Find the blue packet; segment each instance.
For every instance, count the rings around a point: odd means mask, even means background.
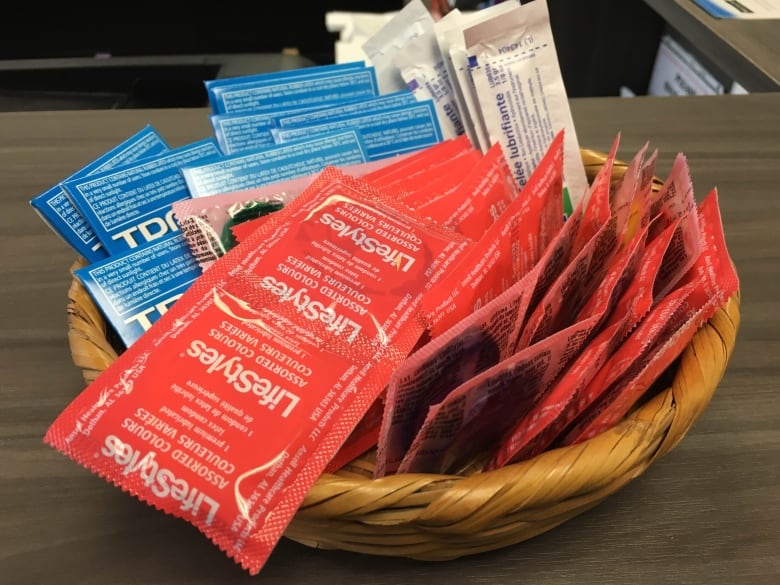
[[[316,65],[309,67],[276,71],[269,71],[260,73],[211,79],[203,82],[206,90],[210,106],[213,114],[218,114],[216,94],[218,94],[221,88],[236,87],[243,85],[251,85],[259,82],[263,83],[278,82],[287,79],[315,74],[323,75],[329,73],[335,73],[348,70],[363,69],[367,64],[363,61],[349,61],[351,62],[323,65]]]
[[[289,115],[327,108],[330,105],[318,105],[277,112],[243,113],[231,114],[213,114],[209,116],[214,135],[222,152],[226,155],[234,154],[245,151],[275,145],[273,137],[269,131],[276,126],[276,122],[280,115]]]
[[[126,347],[132,345],[163,314],[172,306],[203,272],[190,252],[182,233],[178,232],[128,250],[121,254],[105,258],[74,272]]]
[[[283,115],[274,116],[274,127],[280,128],[305,126],[345,119],[358,115],[364,115],[378,112],[396,107],[417,103],[417,99],[410,90],[401,90],[372,98],[321,107],[309,111],[287,113]]]
[[[233,155],[226,155],[218,160],[196,166],[184,167],[181,171],[191,197],[196,198],[248,189],[319,172],[327,166],[339,166],[368,162],[368,155],[366,145],[360,133],[355,128],[320,134],[312,138],[297,140],[281,145],[249,151]]]
[[[221,85],[209,88],[209,98],[214,114],[271,112],[373,97],[378,96],[378,91],[375,71],[372,65],[338,71],[323,70],[311,72],[303,72],[296,75],[289,74],[285,76],[231,85]]]
[[[270,129],[274,127],[274,114],[266,112],[262,113],[220,114],[212,114],[209,118],[214,134],[220,148],[225,155],[229,155],[248,150],[275,145]]]
[[[89,223],[82,214],[73,204],[60,183],[52,187],[30,200],[31,205],[48,226],[89,263],[106,257],[107,253]],[[111,170],[170,150],[169,145],[151,125],[146,126],[78,171],[69,176],[66,180],[71,180]]]
[[[353,116],[319,124],[285,128],[273,128],[271,132],[276,142],[281,144],[292,140],[295,141],[325,133],[332,132],[337,128],[347,126],[357,128],[365,140],[369,160],[377,160],[426,148],[442,141],[443,137],[433,100],[427,100],[372,113]]]
[[[223,156],[214,138],[207,138],[111,171],[66,181],[62,185],[76,207],[81,211],[110,256],[121,253],[142,243],[156,239],[179,229],[173,217],[171,206],[173,202],[189,197],[189,192],[180,171],[180,167],[216,159]]]

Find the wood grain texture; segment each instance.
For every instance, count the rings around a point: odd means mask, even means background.
[[[149,122],[174,146],[209,135],[207,110],[110,111],[0,114],[0,240],[6,253],[0,262],[4,278],[0,288],[0,506],[0,582],[11,584],[54,583],[301,583],[617,583],[777,583],[780,579],[780,401],[777,390],[780,349],[779,218],[780,94],[694,98],[604,98],[572,101],[580,143],[606,151],[619,130],[622,134],[620,155],[627,159],[646,141],[659,149],[659,173],[664,176],[678,150],[688,155],[698,199],[718,187],[728,245],[742,281],[741,328],[729,368],[706,412],[677,448],[628,486],[589,512],[520,545],[454,561],[434,563],[310,549],[284,539],[258,577],[249,577],[189,525],[140,504],[42,444],[41,439],[48,425],[84,384],[69,356],[64,308],[74,254],[46,228],[28,204],[30,198],[59,181]]]

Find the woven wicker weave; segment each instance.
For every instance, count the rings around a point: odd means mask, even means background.
[[[492,471],[466,476],[427,474],[400,474],[372,480],[372,452],[358,459],[334,475],[322,475],[309,492],[285,533],[286,537],[312,547],[430,560],[445,560],[504,547],[536,536],[595,506],[645,471],[649,465],[676,446],[707,406],[724,373],[735,343],[740,317],[738,292],[698,331],[670,374],[670,383],[662,386],[654,395],[613,428],[583,443],[545,452],[535,458]],[[75,277],[68,292],[69,343],[73,361],[89,383],[117,357],[117,345],[101,313]],[[590,180],[604,163],[604,153],[583,149],[582,154]],[[616,163],[612,178],[617,181],[625,170],[625,163]],[[77,260],[72,270],[84,265]]]

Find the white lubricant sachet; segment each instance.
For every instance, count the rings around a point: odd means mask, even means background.
[[[464,129],[459,109],[454,96],[454,88],[438,45],[433,28],[408,41],[394,56],[393,63],[406,83],[408,88],[418,101],[432,100],[439,120],[444,139],[454,138],[464,133]]]
[[[413,0],[409,2],[368,39],[363,43],[362,48],[375,69],[379,93],[383,94],[406,89],[406,84],[398,69],[393,63],[393,59],[403,45],[410,40],[434,28],[434,20],[431,14],[421,0]]]
[[[469,61],[469,66],[482,115],[491,142],[500,142],[518,183],[522,187],[547,150],[555,135],[561,130],[565,132],[564,155],[564,212],[568,215],[583,196],[588,185],[566,91],[561,73],[549,18],[547,0],[535,0],[463,30]]]
[[[475,12],[465,13],[452,11],[434,25],[434,30],[440,50],[449,69],[449,74],[456,88],[461,115],[464,119],[464,126],[472,142],[484,152],[490,148],[491,144],[478,102],[472,78],[468,66],[468,56],[464,36],[464,29],[508,12],[519,6],[519,2],[513,0],[493,5]]]

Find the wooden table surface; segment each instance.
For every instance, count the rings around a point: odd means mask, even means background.
[[[260,574],[251,578],[188,524],[155,511],[107,484],[41,442],[48,425],[83,386],[80,372],[71,364],[66,335],[65,302],[73,253],[39,220],[28,200],[66,177],[148,123],[153,124],[173,147],[211,134],[206,110],[115,110],[0,114],[0,240],[2,280],[0,292],[0,584],[80,584],[343,583],[364,585],[430,583],[626,584],[780,584],[780,387],[780,94],[671,98],[597,98],[572,101],[580,144],[606,151],[620,130],[622,158],[630,158],[646,141],[660,150],[659,174],[665,176],[678,150],[688,155],[698,199],[718,187],[728,245],[742,282],[742,323],[732,361],[709,407],[679,446],[629,485],[596,508],[543,535],[509,548],[440,564],[316,550],[283,539]]]

